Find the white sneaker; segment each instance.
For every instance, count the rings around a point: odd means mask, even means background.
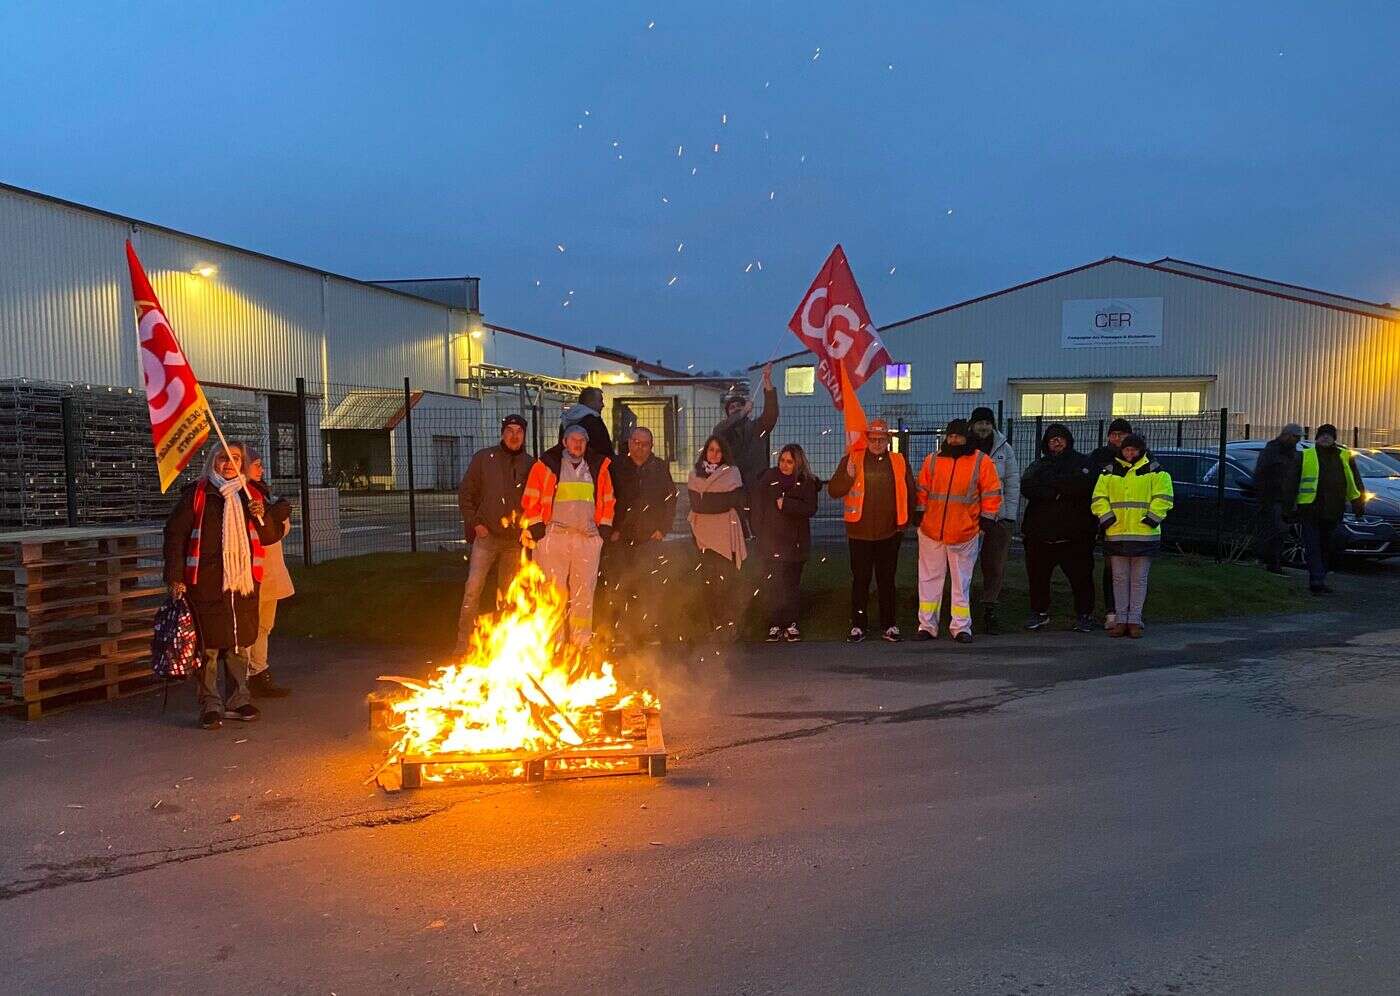
[[[779,626],[773,626],[768,629],[766,642],[779,642],[783,637],[784,630]]]
[[[787,642],[799,642],[801,639],[801,635],[796,623],[788,626],[784,634],[785,638]]]
[[[888,642],[900,642],[902,638],[899,630],[897,626],[892,626],[883,631],[882,638]]]
[[[864,631],[858,627],[852,627],[848,636],[848,642],[854,643],[861,642],[865,639]]]

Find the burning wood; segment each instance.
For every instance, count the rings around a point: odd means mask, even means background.
[[[567,602],[534,562],[525,560],[505,594],[498,614],[479,618],[466,655],[459,662],[440,668],[427,680],[385,675],[379,680],[399,685],[405,693],[391,699],[373,695],[371,725],[381,722],[397,737],[376,777],[387,790],[450,781],[540,780],[549,777],[628,773],[665,774],[665,750],[660,731],[659,703],[652,693],[622,688],[609,662],[595,664],[562,637]]]

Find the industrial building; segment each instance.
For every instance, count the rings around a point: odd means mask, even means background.
[[[494,442],[502,413],[522,410],[538,425],[535,445],[551,445],[559,412],[586,384],[603,387],[615,428],[636,417],[657,427],[659,455],[687,462],[693,437],[710,426],[688,425],[685,412],[718,404],[718,388],[673,369],[602,346],[578,345],[485,321],[476,277],[366,281],[349,277],[9,185],[0,184],[0,240],[6,264],[0,268],[0,380],[21,379],[142,390],[141,371],[123,243],[130,237],[197,376],[213,398],[256,415],[274,479],[296,478],[300,432],[306,433],[311,485],[352,482],[371,490],[407,487],[408,424],[412,424],[416,487],[445,490],[455,486],[473,449]]]
[[[1400,428],[1400,308],[1168,258],[1147,262],[1111,257],[884,325],[881,332],[895,362],[865,384],[859,394],[866,409],[916,421],[920,407],[966,410],[985,404],[1009,417],[1054,419],[1122,415],[1132,418],[1168,418],[1228,407],[1236,424],[1270,428],[1294,421],[1313,426],[1326,422],[1369,428],[1374,436]],[[815,379],[812,355],[804,352],[782,357],[775,379],[788,401],[828,402]]]

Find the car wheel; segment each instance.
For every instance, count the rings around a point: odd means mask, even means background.
[[[1282,551],[1281,558],[1284,563],[1290,566],[1300,567],[1306,565],[1306,555],[1303,541],[1301,524],[1293,523],[1287,527],[1282,539]]]

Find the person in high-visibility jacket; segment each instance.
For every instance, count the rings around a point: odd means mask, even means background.
[[[972,642],[970,586],[979,551],[982,531],[994,525],[1002,503],[1002,486],[991,458],[968,440],[969,423],[959,418],[948,422],[939,451],[927,455],[917,479],[918,504],[923,511],[918,536],[918,631],[915,639],[928,640],[936,638],[945,577],[951,575],[951,606],[950,631],[956,643]]]
[[[587,430],[576,423],[565,428],[562,442],[546,451],[532,467],[522,495],[521,511],[524,525],[536,544],[534,559],[553,585],[566,593],[569,638],[575,645],[586,646],[591,642],[593,609],[602,545],[611,533],[616,504],[608,457],[588,449]]]
[[[1115,623],[1109,630],[1110,636],[1138,638],[1143,635],[1142,613],[1147,593],[1151,559],[1160,547],[1161,524],[1174,505],[1171,475],[1148,455],[1146,440],[1135,432],[1123,440],[1119,454],[1097,481],[1091,508],[1105,532],[1105,550],[1108,555],[1113,578],[1116,613]]]
[[[1349,449],[1337,444],[1337,430],[1332,424],[1323,424],[1315,433],[1314,446],[1303,450],[1296,505],[1302,531],[1311,593],[1317,595],[1330,593],[1332,589],[1326,584],[1326,574],[1336,557],[1335,538],[1349,504],[1357,515],[1364,511],[1364,503]]]

